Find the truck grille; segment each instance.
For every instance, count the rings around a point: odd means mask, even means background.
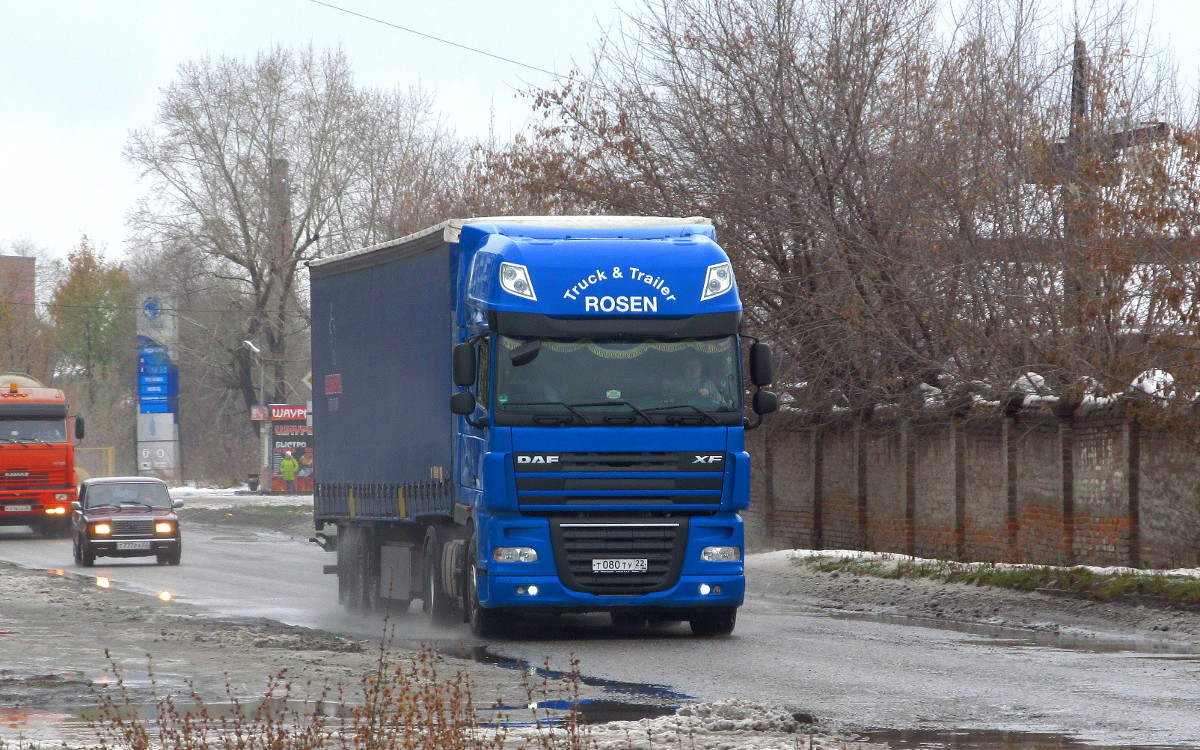
[[[551,522],[552,541],[558,572],[565,585],[572,590],[601,595],[639,595],[668,589],[677,582],[682,566],[688,528],[687,517],[651,521],[621,521],[610,519],[595,522],[555,519]],[[593,559],[647,559],[648,569],[646,573],[593,573]]]
[[[113,530],[112,534],[114,537],[123,536],[151,536],[154,534],[155,520],[114,520],[112,523]]]
[[[38,488],[47,486],[50,482],[50,476],[48,472],[42,471],[34,471],[15,469],[10,469],[0,474],[0,490],[18,490]]]
[[[518,502],[523,506],[642,505],[673,505],[714,506],[720,503],[724,480],[725,454],[682,452],[676,453],[532,453],[518,452],[513,455]]]

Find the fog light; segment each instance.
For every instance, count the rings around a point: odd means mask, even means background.
[[[529,586],[518,586],[516,590],[518,595],[523,595],[536,596],[538,592],[538,587],[534,584]]]
[[[535,584],[528,587],[528,594],[531,596],[536,596],[538,593],[538,588]]]
[[[500,563],[522,562],[523,563],[536,562],[538,558],[536,550],[529,547],[497,547],[493,549],[493,561]]]
[[[62,507],[52,507],[46,509],[45,513],[52,515],[62,515],[66,513],[66,509]]]
[[[701,553],[701,558],[703,561],[724,562],[735,562],[741,559],[741,551],[740,547],[734,546],[710,546],[703,549]]]
[[[711,593],[711,587],[707,584],[701,584],[699,588],[700,595],[707,595]]]

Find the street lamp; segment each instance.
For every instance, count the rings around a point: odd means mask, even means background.
[[[269,408],[265,402],[264,362],[261,351],[255,344],[248,340],[243,340],[243,346],[251,351],[258,358],[259,368],[259,388],[258,397],[260,408],[268,409],[266,421],[268,425],[264,428],[260,423],[261,451],[259,488],[264,494],[270,490],[271,471],[269,459]]]

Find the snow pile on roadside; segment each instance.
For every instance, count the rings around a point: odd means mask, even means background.
[[[598,750],[659,750],[670,747],[685,747],[691,750],[829,750],[845,748],[848,743],[854,743],[855,750],[876,750],[887,745],[863,743],[851,736],[830,733],[829,729],[812,724],[812,717],[793,713],[785,707],[759,704],[738,700],[686,705],[673,715],[636,721],[618,721],[580,727],[576,730],[584,739],[581,746]],[[531,740],[536,747],[538,739],[553,735],[555,739],[567,738],[568,729],[543,727],[508,728],[507,740]]]
[[[944,560],[924,558],[893,553],[885,553],[854,550],[824,550],[792,549],[750,554],[746,558],[747,566],[767,570],[776,570],[794,565],[798,558],[860,559],[894,565],[898,563],[960,566],[964,568],[983,567],[999,569],[1043,569],[1057,566],[982,562],[948,562]],[[1158,569],[1144,569],[1125,567],[1074,566],[1101,575],[1141,574],[1193,577],[1200,578],[1200,568]]]

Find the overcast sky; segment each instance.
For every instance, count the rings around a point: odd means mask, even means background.
[[[151,124],[161,89],[171,83],[180,64],[204,55],[250,57],[273,44],[343,46],[361,85],[388,88],[418,84],[436,94],[436,105],[460,134],[485,136],[490,107],[495,109],[498,134],[504,137],[520,127],[529,105],[514,95],[524,84],[551,85],[552,77],[302,0],[0,0],[0,248],[25,238],[63,257],[85,232],[111,259],[123,254],[124,216],[141,192],[135,174],[120,156],[130,130]],[[331,4],[563,74],[618,20],[619,10],[639,7],[639,0],[327,0]],[[1200,0],[1143,0],[1154,14],[1162,43],[1170,45],[1184,65],[1186,78],[1195,81],[1200,37]]]

